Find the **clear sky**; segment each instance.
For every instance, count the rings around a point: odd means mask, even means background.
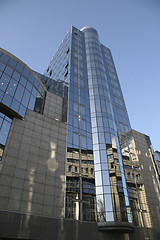
[[[0,0],[0,46],[19,58],[31,68],[41,73],[43,73],[52,57],[71,25],[80,29],[85,26],[91,26],[97,29],[101,43],[110,48],[112,52],[129,115],[132,128],[150,136],[153,146],[155,150],[160,150],[160,0]]]

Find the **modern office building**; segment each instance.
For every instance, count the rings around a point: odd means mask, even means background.
[[[158,215],[160,194],[158,184],[158,173],[155,163],[154,154],[149,137],[132,130],[130,124],[120,85],[111,53],[109,49],[100,43],[97,31],[91,27],[85,27],[80,30],[72,26],[52,59],[43,75],[32,70],[11,54],[1,48],[0,63],[0,74],[1,78],[0,87],[1,92],[0,107],[2,122],[0,130],[1,157],[0,200],[0,220],[1,224],[0,237],[4,238],[49,239],[76,239],[142,239],[158,239],[159,229],[158,230],[159,219]],[[10,229],[7,233],[5,226]]]

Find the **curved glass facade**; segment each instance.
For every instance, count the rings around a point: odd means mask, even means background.
[[[24,118],[26,109],[34,110],[38,112],[42,113],[43,109],[43,102],[45,95],[45,90],[44,88],[36,76],[27,66],[10,54],[3,50],[0,50],[0,97],[1,109],[6,107],[12,110],[13,112],[12,114],[16,113],[17,116]]]
[[[0,158],[1,160],[4,148],[12,121],[13,117],[24,118],[27,109],[33,110],[37,112],[41,113],[43,112],[43,108],[46,92],[45,88],[42,84],[37,76],[26,65],[14,56],[6,51],[0,48]]]
[[[122,160],[118,137],[118,131],[113,108],[113,99],[111,95],[110,83],[112,82],[108,75],[108,70],[103,57],[103,48],[100,44],[97,31],[93,28],[87,27],[81,30],[84,32],[85,38],[86,54],[88,78],[90,99],[91,117],[92,128],[93,146],[94,159],[95,177],[96,189],[97,211],[98,221],[131,221],[129,202]],[[121,190],[117,189],[117,184],[121,184]],[[117,86],[119,87],[118,79],[117,81]]]

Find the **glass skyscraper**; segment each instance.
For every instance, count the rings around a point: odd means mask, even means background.
[[[69,86],[68,121],[67,160],[67,165],[66,174],[67,178],[66,191],[66,217],[78,219],[86,221],[113,222],[117,221],[126,222],[132,222],[129,201],[124,172],[121,153],[118,136],[118,133],[130,130],[131,129],[126,108],[121,89],[111,53],[109,49],[100,43],[97,31],[91,27],[85,27],[80,30],[72,26],[68,32],[48,66],[44,74],[48,77],[54,79],[59,79]],[[112,170],[116,168],[116,172]]]
[[[100,43],[97,31],[91,27],[85,27],[80,30],[72,26],[62,42],[43,75],[32,70],[18,58],[0,47],[0,226],[0,239],[54,239],[87,239],[117,239],[121,240],[132,239],[159,239],[159,221],[160,177],[158,165],[159,161],[159,151],[154,152],[149,136],[131,129],[128,116],[118,78],[110,50]]]

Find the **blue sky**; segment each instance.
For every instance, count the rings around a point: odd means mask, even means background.
[[[30,68],[43,73],[52,57],[71,25],[80,29],[85,26],[91,26],[97,29],[101,43],[110,48],[112,52],[122,89],[130,118],[132,128],[138,131],[149,135],[155,150],[160,150],[160,60],[160,0],[62,0],[0,0],[0,46],[13,54],[26,63]]]

